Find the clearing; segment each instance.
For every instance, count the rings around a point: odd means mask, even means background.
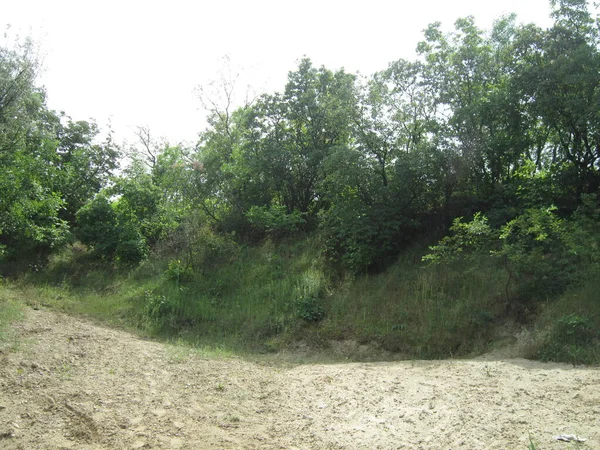
[[[21,344],[17,351],[0,348],[0,448],[7,449],[345,449],[528,449],[530,434],[539,449],[600,448],[600,369],[547,364],[518,359],[494,359],[293,365],[273,358],[268,362],[213,355],[142,339],[126,332],[102,327],[86,320],[46,310],[28,310],[26,319],[15,325]],[[588,438],[584,445],[556,441],[553,436],[566,433]]]

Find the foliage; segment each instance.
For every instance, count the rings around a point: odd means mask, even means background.
[[[140,263],[148,254],[149,250],[147,238],[143,234],[141,229],[134,223],[130,222],[126,222],[119,227],[119,240],[116,248],[115,255],[118,261],[126,265],[130,265],[134,266]]]
[[[186,251],[187,265],[192,270],[202,271],[207,269],[211,270],[228,263],[235,262],[238,258],[240,254],[240,248],[231,235],[225,235],[217,233],[208,226],[204,225],[194,225],[190,223],[186,223],[183,228],[179,230],[179,238],[187,240],[182,244]]]
[[[123,208],[119,201],[111,202],[105,195],[99,195],[77,212],[77,219],[79,226],[75,231],[78,238],[82,243],[91,247],[98,257],[109,260],[116,259],[127,265],[139,263],[148,254],[148,244],[140,226],[132,217],[130,210]]]
[[[324,319],[326,312],[322,305],[320,300],[313,297],[304,297],[299,301],[297,314],[299,318],[306,322],[318,323]]]
[[[165,275],[168,279],[179,283],[182,281],[186,281],[192,277],[193,273],[190,266],[185,264],[180,260],[171,260],[168,265]]]
[[[144,293],[145,313],[150,320],[159,325],[172,321],[177,311],[178,307],[177,303],[169,299],[165,296],[155,294],[151,291],[145,291]]]
[[[22,41],[16,40],[12,49],[0,44],[0,249],[5,256],[13,259],[29,254],[45,255],[68,240],[70,229],[74,224],[76,211],[105,185],[111,172],[117,165],[118,150],[109,137],[101,144],[96,139],[100,131],[95,123],[82,121],[74,122],[63,114],[57,114],[46,107],[44,90],[34,85],[40,68],[34,44],[28,40]]]
[[[101,131],[95,122],[78,121],[74,122],[69,118],[61,114],[54,126],[53,132],[57,135],[57,144],[58,164],[61,171],[60,182],[60,188],[64,201],[64,207],[60,213],[61,218],[68,222],[70,226],[76,226],[75,214],[87,201],[108,184],[110,176],[117,167],[120,151],[113,141],[111,130],[102,143],[95,142]]]
[[[299,227],[306,222],[298,210],[288,213],[286,206],[276,205],[272,205],[268,207],[252,206],[246,214],[248,220],[252,226],[271,235],[279,235],[288,234],[298,230]]]
[[[99,195],[82,207],[77,213],[77,221],[79,225],[76,231],[76,236],[82,243],[91,247],[99,256],[111,258],[116,252],[119,241],[119,231],[117,225],[117,215],[109,199],[104,195]]]
[[[594,349],[598,346],[600,339],[600,335],[589,317],[579,315],[572,313],[558,319],[546,338],[544,342],[537,351],[536,357],[543,361],[549,361],[566,362],[574,364],[580,364],[597,363],[600,356]]]
[[[465,223],[457,218],[451,228],[453,235],[444,237],[438,245],[430,247],[431,252],[422,259],[433,264],[449,263],[459,259],[477,263],[485,254],[497,260],[507,277],[505,296],[506,302],[523,304],[535,300],[542,300],[559,295],[572,285],[580,281],[587,271],[587,261],[578,254],[584,241],[584,247],[597,246],[598,232],[579,226],[581,210],[569,220],[561,219],[556,213],[556,207],[548,208],[531,208],[496,229],[492,229],[487,222],[487,218],[480,213],[475,214],[471,222]]]
[[[576,281],[575,277],[578,263],[578,258],[570,252],[567,242],[567,228],[564,221],[555,214],[555,208],[527,209],[523,214],[505,224],[501,229],[500,235],[501,247],[492,254],[503,259],[509,275],[515,276],[518,290],[516,294],[523,299],[533,298],[542,299],[560,294],[571,284]]]
[[[495,241],[498,237],[498,232],[491,229],[488,223],[487,218],[478,211],[470,222],[462,223],[462,217],[454,219],[453,224],[450,230],[453,234],[442,238],[438,244],[430,247],[431,253],[423,256],[422,260],[433,264],[448,263],[460,258],[475,258],[489,252],[490,248],[495,251]]]
[[[334,261],[340,261],[346,270],[359,273],[373,267],[382,269],[396,256],[398,251],[416,234],[418,216],[415,208],[421,201],[419,188],[414,181],[418,176],[405,167],[396,167],[397,172],[390,171],[387,181],[387,186],[383,184],[382,179],[374,174],[375,169],[370,164],[368,159],[357,151],[341,148],[329,156],[324,167],[328,174],[321,185],[322,196],[329,202],[329,207],[320,214],[320,226],[326,238],[326,255]],[[397,166],[407,161],[403,158],[398,158]]]
[[[46,258],[64,258],[64,244],[79,239],[88,253],[80,260],[93,267],[87,279],[78,267],[60,263],[62,280],[71,266],[78,287],[88,281],[103,284],[102,275],[118,268],[146,285],[126,297],[133,316],[152,323],[165,332],[204,330],[213,337],[234,330],[237,337],[265,343],[280,336],[314,332],[316,340],[348,334],[376,342],[384,349],[424,357],[463,354],[486,346],[491,323],[507,315],[528,321],[596,277],[600,266],[600,41],[598,29],[586,0],[551,0],[553,23],[548,29],[518,23],[514,15],[503,16],[488,30],[479,29],[473,17],[459,18],[448,33],[439,22],[427,26],[415,60],[398,60],[368,77],[316,66],[307,57],[298,61],[280,92],[266,93],[242,105],[236,104],[235,80],[225,78],[199,92],[207,113],[207,126],[194,146],[172,145],[142,126],[136,130],[138,141],[128,149],[129,165],[113,177],[121,152],[108,129],[105,139],[95,121],[79,121],[47,109],[44,90],[34,84],[40,68],[33,43],[26,41],[0,47],[0,255],[5,265],[31,257],[37,272]],[[593,348],[595,340],[581,341],[595,319],[593,303],[581,309],[563,311],[547,323],[549,358],[565,358],[561,340],[581,339],[576,348]],[[397,261],[415,242],[436,242],[424,258],[426,268]],[[422,261],[416,250],[412,262]]]

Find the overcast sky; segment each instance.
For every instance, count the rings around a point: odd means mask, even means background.
[[[77,120],[95,118],[102,127],[110,118],[119,140],[132,140],[132,133],[137,125],[148,125],[155,136],[164,136],[172,142],[193,141],[204,126],[204,115],[194,89],[216,78],[224,56],[228,54],[234,66],[243,68],[242,85],[250,84],[257,90],[270,92],[283,89],[288,71],[294,69],[298,59],[306,55],[317,65],[324,65],[333,70],[343,67],[350,72],[360,72],[366,75],[385,68],[389,62],[402,58],[414,59],[415,49],[427,24],[439,20],[449,30],[457,17],[473,15],[481,28],[489,29],[494,20],[507,13],[515,12],[519,22],[534,22],[542,26],[549,26],[549,0],[394,0],[343,1],[315,0],[290,1],[282,0],[158,1],[108,0],[102,1],[28,0],[0,0],[0,25],[10,24],[12,33],[32,36],[37,42],[44,57],[45,70],[40,80],[47,90],[49,107],[66,113]]]

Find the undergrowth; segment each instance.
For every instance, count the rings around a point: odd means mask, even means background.
[[[600,274],[596,273],[596,276],[592,277],[583,285],[569,291],[553,302],[548,302],[543,308],[536,325],[537,338],[529,356],[544,361],[555,361],[566,362],[574,364],[600,364],[600,296]]]
[[[9,289],[0,277],[0,354],[5,351],[12,351],[18,349],[20,342],[17,337],[17,334],[11,329],[11,325],[23,318],[23,313],[24,305],[17,294]]]
[[[362,359],[459,357],[485,351],[493,341],[496,331],[508,319],[530,327],[535,326],[535,341],[529,356],[546,361],[594,364],[599,362],[600,303],[597,299],[598,283],[592,276],[589,283],[570,290],[554,301],[548,301],[535,311],[514,308],[514,299],[508,298],[507,276],[492,259],[481,258],[475,269],[466,270],[458,264],[427,266],[420,263],[422,252],[418,247],[406,252],[385,273],[346,277],[329,271],[322,259],[318,238],[310,237],[301,240],[266,242],[251,247],[230,242],[212,242],[213,248],[192,255],[188,252],[163,250],[152,255],[134,270],[91,259],[86,253],[67,249],[51,258],[43,270],[32,272],[17,283],[30,301],[68,312],[89,316],[154,337],[185,343],[194,347],[265,353],[289,349],[307,348],[328,351],[334,342],[349,342],[368,349],[347,356]]]

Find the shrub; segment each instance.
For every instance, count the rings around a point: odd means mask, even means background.
[[[149,249],[146,240],[138,227],[134,224],[128,224],[120,229],[119,240],[115,254],[119,262],[128,265],[134,266],[138,264],[148,255]]]
[[[316,298],[312,297],[304,297],[299,301],[298,305],[297,314],[299,318],[307,322],[317,323],[321,321],[325,318],[326,312],[322,305],[320,300]]]
[[[192,274],[192,271],[189,265],[185,264],[180,260],[171,260],[168,265],[168,267],[165,272],[166,278],[170,280],[178,283],[182,281],[190,279]]]
[[[272,236],[281,236],[298,230],[299,227],[306,222],[299,211],[288,212],[286,206],[276,205],[272,205],[268,207],[262,206],[252,206],[245,216],[253,227]]]
[[[84,244],[93,248],[96,253],[101,257],[112,258],[116,251],[120,240],[119,231],[117,227],[117,216],[109,199],[102,195],[98,195],[79,210],[76,215],[78,226],[75,230],[76,237]]]
[[[164,295],[158,295],[151,291],[144,291],[144,311],[146,318],[159,327],[174,323],[179,309],[179,306],[177,301],[167,297]]]
[[[594,327],[590,318],[582,315],[571,313],[560,318],[550,330],[545,341],[536,352],[536,356],[543,361],[568,362],[574,364],[597,363],[599,354],[597,350],[599,343],[597,342],[600,337],[599,333]]]
[[[505,296],[509,303],[525,303],[554,297],[564,292],[567,288],[580,280],[584,262],[581,256],[584,252],[578,248],[593,244],[596,235],[577,225],[581,220],[576,218],[562,219],[557,215],[555,206],[547,208],[531,208],[496,229],[490,227],[484,214],[477,213],[470,222],[464,223],[458,217],[450,229],[452,235],[445,237],[435,246],[430,247],[431,253],[423,257],[423,261],[435,264],[446,263],[459,260],[476,269],[483,256],[491,256],[506,273],[507,279]]]

